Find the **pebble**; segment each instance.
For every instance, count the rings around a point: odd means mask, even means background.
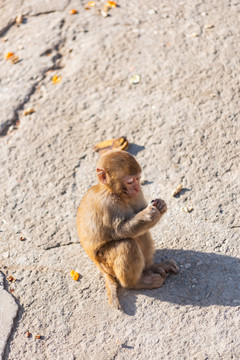
[[[185,263],[185,268],[188,269],[192,266],[190,265],[192,264],[188,263],[186,265]]]
[[[149,15],[153,15],[157,13],[156,12],[154,9],[149,9],[148,12]]]
[[[131,84],[138,84],[140,82],[141,78],[142,77],[138,74],[134,74],[136,75],[131,76],[129,80]]]

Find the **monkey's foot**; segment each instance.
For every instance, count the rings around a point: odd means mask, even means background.
[[[161,275],[161,276],[165,278],[172,273],[177,274],[179,271],[179,269],[176,264],[173,260],[168,260],[162,263],[158,263],[154,264],[150,267],[150,270]]]
[[[139,282],[135,287],[135,289],[153,289],[161,287],[164,283],[165,281],[165,277],[162,276],[158,273],[154,273],[153,271],[149,270],[148,270],[143,273],[142,277],[139,281]]]

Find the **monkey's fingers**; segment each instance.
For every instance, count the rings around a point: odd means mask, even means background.
[[[177,274],[179,271],[179,269],[176,264],[173,260],[168,260],[162,264],[164,266],[165,270],[167,273],[171,272],[175,274]]]
[[[159,211],[160,213],[164,213],[167,209],[167,207],[165,201],[160,199],[154,199],[156,200],[152,200],[150,204],[150,206],[152,206],[156,207]]]
[[[163,266],[160,265],[162,264],[154,264],[150,267],[150,271],[154,272],[152,273],[157,273],[161,275],[162,277],[166,278],[167,276],[167,274]]]

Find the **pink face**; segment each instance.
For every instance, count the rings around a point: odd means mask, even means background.
[[[125,189],[126,194],[130,197],[134,197],[138,195],[140,191],[140,183],[139,185],[140,179],[140,174],[138,174],[134,176],[130,175],[125,176],[122,181],[123,181],[124,191]]]

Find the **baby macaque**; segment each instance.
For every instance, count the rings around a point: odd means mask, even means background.
[[[139,183],[141,171],[140,165],[132,155],[124,151],[107,151],[100,159],[97,165],[98,184],[89,189],[83,198],[77,212],[77,226],[81,244],[88,255],[104,275],[109,303],[117,308],[121,309],[117,295],[117,286],[121,286],[129,289],[154,289],[162,286],[169,273],[178,274],[178,269],[175,263],[171,260],[158,264],[153,264],[154,246],[153,240],[149,231],[160,219],[167,209],[165,202],[160,199],[155,199],[148,205],[144,197]]]

